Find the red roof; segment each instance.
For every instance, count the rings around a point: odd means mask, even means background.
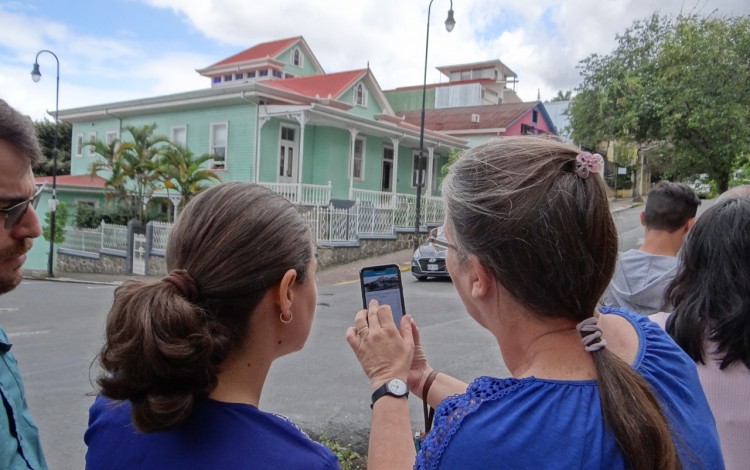
[[[83,175],[58,175],[56,178],[56,185],[73,186],[96,188],[105,188],[105,180],[99,176]],[[44,176],[42,177],[36,177],[35,179],[37,183],[47,182],[50,186],[52,183],[52,176]]]
[[[214,64],[210,67],[248,61],[265,58],[267,57],[274,58],[289,47],[295,42],[299,41],[303,37],[299,36],[297,37],[262,43],[252,47]]]
[[[264,81],[263,84],[278,89],[292,91],[299,94],[313,98],[317,97],[322,98],[326,98],[330,95],[334,99],[344,92],[367,73],[366,69],[294,78],[279,80]]]
[[[487,105],[433,109],[425,110],[425,128],[440,131],[455,131],[471,129],[488,129],[507,128],[534,108],[539,102],[526,102],[495,105]],[[420,125],[421,115],[421,110],[416,110],[396,114],[403,115],[406,121],[416,125]],[[479,123],[473,123],[471,119],[473,114],[479,115]]]

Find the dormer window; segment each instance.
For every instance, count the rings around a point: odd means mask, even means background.
[[[303,67],[303,56],[299,47],[297,47],[293,50],[292,55],[292,64],[295,66],[299,67]]]
[[[355,86],[354,93],[354,103],[359,106],[366,107],[367,105],[367,91],[365,87],[361,82]]]

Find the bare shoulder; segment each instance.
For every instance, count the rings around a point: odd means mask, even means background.
[[[639,343],[638,334],[632,324],[625,318],[619,315],[613,314],[599,314],[599,324],[603,331],[603,336],[607,341],[607,348],[624,361],[629,364],[633,364],[639,348]]]

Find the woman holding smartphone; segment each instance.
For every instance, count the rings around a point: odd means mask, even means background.
[[[243,469],[247,468],[334,469],[340,466],[331,451],[310,439],[287,418],[258,409],[264,383],[272,363],[281,356],[300,350],[308,338],[316,307],[317,291],[315,280],[317,264],[309,228],[295,207],[282,197],[261,186],[241,183],[223,183],[205,190],[188,203],[170,234],[166,255],[169,274],[158,282],[127,281],[115,291],[115,298],[106,323],[106,341],[100,353],[101,374],[98,379],[101,394],[90,409],[89,427],[84,436],[88,449],[86,457],[87,469]]]
[[[421,347],[417,327],[407,314],[396,328],[389,308],[371,302],[368,309],[358,312],[346,338],[370,380],[373,404],[368,468],[596,468],[621,469],[724,468],[715,426],[692,361],[650,319],[619,310],[596,311],[596,306],[613,273],[617,254],[617,237],[601,175],[603,159],[556,140],[534,137],[496,139],[466,152],[453,164],[443,186],[446,213],[447,265],[456,290],[470,316],[494,335],[512,378],[481,377],[468,384],[433,369]],[[433,429],[421,440],[418,454],[413,444],[404,382],[411,393],[436,408]]]

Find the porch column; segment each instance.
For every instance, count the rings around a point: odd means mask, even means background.
[[[259,183],[259,167],[260,161],[261,139],[261,131],[263,127],[270,119],[270,118],[266,116],[262,116],[258,115],[258,120],[256,136],[255,168],[254,169],[254,183]],[[258,108],[260,109],[260,105]]]
[[[181,203],[182,199],[180,196],[169,196],[169,198],[173,205],[173,221],[174,223],[177,219],[178,215],[178,209]]]
[[[434,159],[434,146],[430,146],[428,149],[428,153],[426,181],[426,186],[425,197],[432,197],[432,186],[434,166],[433,157]]]
[[[354,128],[349,128],[350,136],[351,136],[350,143],[349,168],[349,199],[353,199],[352,195],[353,185],[353,177],[354,159],[354,155],[356,138],[358,134],[358,130]]]
[[[304,145],[305,125],[308,120],[303,111],[302,112],[293,116],[295,120],[297,120],[300,126],[300,135],[299,150],[298,154],[299,158],[298,168],[297,187],[297,203],[305,203],[302,199],[302,182],[303,168]]]
[[[391,203],[395,206],[395,200],[397,192],[398,161],[399,149],[399,144],[402,138],[391,138],[392,143],[394,152],[393,159],[393,167],[391,176],[392,180],[391,185],[393,197]]]

